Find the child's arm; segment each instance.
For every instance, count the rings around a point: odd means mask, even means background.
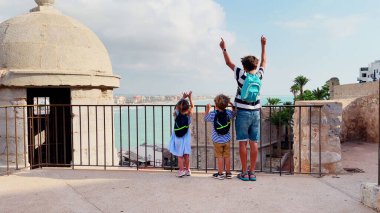
[[[230,102],[229,105],[231,106],[232,110],[232,115],[231,119],[235,117],[236,115],[236,108],[233,104],[233,103]]]
[[[190,115],[193,113],[194,105],[192,99],[192,91],[190,91],[187,96],[188,96],[190,104],[190,111],[189,109]]]
[[[231,60],[229,54],[228,54],[226,49],[226,45],[222,37],[221,39],[220,46],[223,52],[223,57],[224,55],[225,62],[228,67],[230,67],[231,70],[234,71],[235,65]]]
[[[211,107],[211,105],[209,104],[206,105],[205,117],[209,114]]]
[[[261,38],[261,46],[262,50],[261,55],[261,60],[260,67],[264,68],[265,70],[266,64],[266,38],[267,37],[263,36]]]

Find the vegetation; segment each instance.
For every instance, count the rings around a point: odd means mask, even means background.
[[[294,100],[296,100],[298,93],[300,90],[300,86],[297,84],[295,84],[290,87],[290,93],[291,91],[294,97]]]
[[[297,100],[327,100],[330,98],[329,89],[327,82],[320,88],[319,87],[313,90],[304,90],[304,87],[310,80],[304,76],[300,75],[301,76],[297,76],[294,80],[294,85],[290,86],[290,90],[293,94],[295,102]],[[300,94],[297,93],[300,92]]]
[[[281,99],[277,98],[269,98],[271,97],[267,98],[267,105],[274,106],[275,105],[279,105],[281,103]]]
[[[304,87],[309,81],[309,79],[304,76],[300,75],[301,76],[297,76],[294,80],[294,84],[299,86],[300,90],[300,95],[302,96],[304,92]]]
[[[285,126],[285,142],[288,143],[289,141],[289,128],[292,124],[293,119],[292,118],[294,112],[294,108],[292,107],[277,107],[273,109],[272,110],[271,117],[268,118],[268,119],[272,125],[276,126],[277,134],[277,141],[278,139],[276,154],[281,157],[281,147],[282,141],[280,137],[280,132],[281,128]],[[292,103],[290,102],[286,102],[282,104],[285,106],[292,105]],[[279,103],[274,102],[277,103],[272,105],[278,105]],[[273,99],[277,101],[275,97]],[[268,100],[268,105],[270,105],[269,102]]]

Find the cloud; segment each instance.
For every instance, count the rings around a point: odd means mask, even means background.
[[[163,92],[177,92],[182,89],[177,85],[174,90],[170,84],[180,78],[188,79],[184,82],[183,87],[197,87],[201,91],[206,89],[211,75],[218,81],[226,81],[231,76],[216,75],[212,74],[225,68],[223,60],[218,44],[222,35],[232,45],[235,40],[234,34],[225,30],[225,13],[222,6],[211,0],[94,0],[66,0],[57,2],[57,7],[67,14],[81,21],[97,33],[106,45],[110,53],[114,67],[114,72],[122,76],[127,91],[141,91],[148,94],[147,89],[141,88],[141,85],[148,84],[153,85]],[[156,79],[160,79],[160,83],[146,79],[146,73],[151,73]]]
[[[330,17],[320,14],[316,14],[305,19],[295,20],[282,21],[275,23],[279,26],[285,29],[292,30],[309,31],[314,30],[327,32],[329,36],[331,36],[334,38],[346,38],[354,35],[359,32],[361,24],[365,22],[368,18],[364,15],[353,15],[341,17]]]
[[[192,89],[200,93],[214,93],[219,89],[212,86],[213,82],[224,83],[232,79],[226,69],[220,49],[218,45],[221,35],[228,41],[229,48],[235,43],[235,35],[225,29],[225,13],[222,7],[213,0],[82,0],[56,0],[55,6],[64,14],[72,17],[85,24],[97,34],[104,43],[110,53],[114,72],[122,77],[121,88],[120,92],[127,93],[177,93],[185,89]],[[0,0],[0,20],[5,20],[18,15],[26,13],[36,5],[33,0],[16,1]],[[223,70],[228,75],[218,75]],[[173,82],[181,82],[181,84],[172,86]],[[228,88],[235,88],[234,85]]]

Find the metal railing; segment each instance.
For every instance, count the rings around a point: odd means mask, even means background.
[[[0,106],[0,174],[8,174],[15,170],[26,168],[59,167],[101,167],[105,169],[112,167],[129,167],[138,169],[159,168],[174,170],[177,166],[177,160],[167,149],[173,129],[173,105],[37,105],[33,106]],[[317,105],[287,106],[263,106],[260,112],[261,118],[258,162],[255,171],[284,174],[290,174],[301,173],[322,175],[321,136],[321,106]],[[206,106],[202,105],[196,105],[192,119],[192,140],[191,169],[205,171],[216,170],[216,165],[211,138],[211,123],[204,122],[203,117]],[[238,171],[241,167],[238,151],[239,143],[235,139],[234,120],[231,126],[232,139],[231,144],[231,170]],[[308,141],[302,141],[304,129],[308,128]],[[319,152],[318,159],[313,161],[311,152],[314,146],[313,152]],[[308,159],[308,165],[301,159]]]

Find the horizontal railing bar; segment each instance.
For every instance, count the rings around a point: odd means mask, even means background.
[[[161,106],[166,107],[171,106],[175,106],[175,104],[161,104],[157,105],[153,104],[146,105],[142,104],[120,105],[95,105],[97,104],[91,105],[79,105],[61,104],[47,104],[43,105],[4,105],[0,106],[0,108],[12,108],[31,107],[48,107],[46,106],[55,107],[82,107],[86,106],[109,107],[123,107],[134,106],[134,107],[138,106],[145,107],[143,106],[150,107],[156,106],[154,107]],[[293,107],[291,108],[298,107],[303,107],[301,108],[308,107],[322,107],[325,105],[264,105],[261,107],[266,108],[272,108],[277,107],[275,108],[283,107],[281,108]],[[196,105],[195,103],[195,106],[201,107],[205,107],[208,105]],[[214,107],[214,104],[210,106]]]

